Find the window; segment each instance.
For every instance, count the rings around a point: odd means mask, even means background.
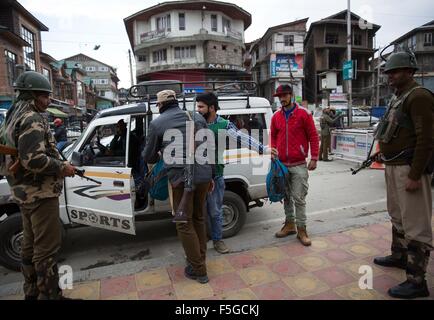
[[[226,45],[222,45],[222,50],[225,51],[227,50],[227,46]]]
[[[185,30],[186,26],[185,25],[185,13],[179,13],[179,30]]]
[[[171,20],[170,13],[169,15],[158,17],[156,21],[157,21],[157,30],[160,31],[165,31],[163,30],[171,31]]]
[[[222,17],[222,24],[223,32],[227,31],[225,30],[230,30],[231,28],[231,21],[228,19],[224,17]]]
[[[218,31],[217,15],[211,15],[211,31],[216,32]]]
[[[260,113],[259,114],[227,115],[221,116],[224,118],[232,122],[238,129],[251,136],[263,144],[268,145],[268,137],[267,128],[265,120],[264,114]],[[226,138],[226,150],[231,149],[238,148],[242,148],[240,137],[236,143],[232,139]]]
[[[138,57],[138,61],[141,62],[146,62],[147,58],[147,56],[145,55],[139,55]]]
[[[412,36],[412,37],[408,39],[408,48],[411,50],[415,50],[416,48],[416,35]]]
[[[45,68],[43,68],[42,72],[45,77],[47,77],[48,80],[50,80],[50,70],[49,70]]]
[[[108,85],[109,84],[109,80],[107,79],[100,79],[100,84],[104,85]]]
[[[353,36],[353,45],[357,46],[361,46],[362,44],[362,34],[358,33],[354,33]]]
[[[196,58],[196,46],[188,46],[186,47],[175,47],[175,59],[195,58]]]
[[[15,66],[17,63],[17,55],[11,51],[5,50],[6,69],[7,73],[7,77],[9,86],[13,86],[13,82],[15,81],[16,77],[16,71]]]
[[[327,33],[326,36],[325,43],[328,44],[338,44],[338,34],[334,33]]]
[[[88,140],[83,146],[80,151],[83,156],[84,165],[89,166],[118,167],[124,167],[126,162],[125,160],[126,156],[126,141],[127,136],[126,125],[124,130],[121,130],[122,134],[116,135],[119,131],[117,123],[109,124],[96,127]]]
[[[89,72],[95,72],[96,71],[96,67],[92,66],[87,66],[85,70]]]
[[[425,33],[424,36],[424,46],[432,46],[433,44],[432,38],[433,34],[431,33]]]
[[[30,44],[30,47],[24,47],[24,61],[26,65],[29,69],[34,71],[36,70],[35,55],[35,51],[34,34],[22,25],[21,30],[21,35],[24,40]]]
[[[294,35],[284,35],[284,46],[286,47],[290,46],[294,46]]]
[[[105,91],[101,90],[103,91],[100,91],[100,96],[103,97],[105,96]]]
[[[109,68],[107,67],[99,67],[99,71],[106,72],[110,71],[109,70]]]
[[[158,50],[153,52],[153,63],[164,62],[162,61],[167,61],[167,49],[161,49],[163,50]]]

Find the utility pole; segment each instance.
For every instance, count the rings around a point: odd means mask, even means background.
[[[132,50],[128,49],[129,59],[130,70],[131,84],[131,88],[134,84],[133,71],[132,66],[131,51]]]
[[[351,52],[352,48],[351,46],[352,42],[351,27],[352,27],[351,22],[351,16],[350,1],[352,0],[348,0],[347,19],[347,57],[348,61],[352,61],[352,56]],[[352,125],[352,77],[354,76],[355,72],[354,68],[354,64],[353,63],[352,76],[348,81],[348,126],[351,127]]]
[[[379,101],[380,99],[380,74],[381,58],[380,54],[381,50],[381,47],[379,47],[378,52],[379,52],[377,64],[377,79],[376,102],[376,106],[379,107],[380,105]]]

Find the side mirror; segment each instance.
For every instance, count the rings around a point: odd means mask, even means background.
[[[71,160],[71,164],[74,166],[79,167],[83,165],[83,158],[82,154],[76,151],[75,150],[72,154]]]

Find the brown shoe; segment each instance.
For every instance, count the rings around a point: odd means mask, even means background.
[[[311,241],[308,236],[306,229],[306,227],[299,227],[297,228],[298,230],[297,237],[301,243],[305,246],[309,246],[311,245]]]
[[[280,231],[275,234],[276,237],[279,238],[285,237],[289,235],[292,235],[297,233],[296,227],[294,222],[289,222],[285,221],[284,225]]]

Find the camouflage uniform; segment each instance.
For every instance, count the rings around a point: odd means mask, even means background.
[[[25,279],[24,292],[27,298],[50,299],[60,298],[61,294],[58,284],[57,261],[56,256],[61,244],[61,226],[59,216],[59,197],[62,191],[63,183],[62,172],[67,163],[60,160],[60,155],[57,150],[54,138],[47,122],[39,112],[33,100],[18,100],[12,107],[6,119],[5,139],[8,145],[17,148],[20,161],[20,168],[16,174],[8,175],[7,178],[14,200],[18,203],[23,219],[22,270]]]

